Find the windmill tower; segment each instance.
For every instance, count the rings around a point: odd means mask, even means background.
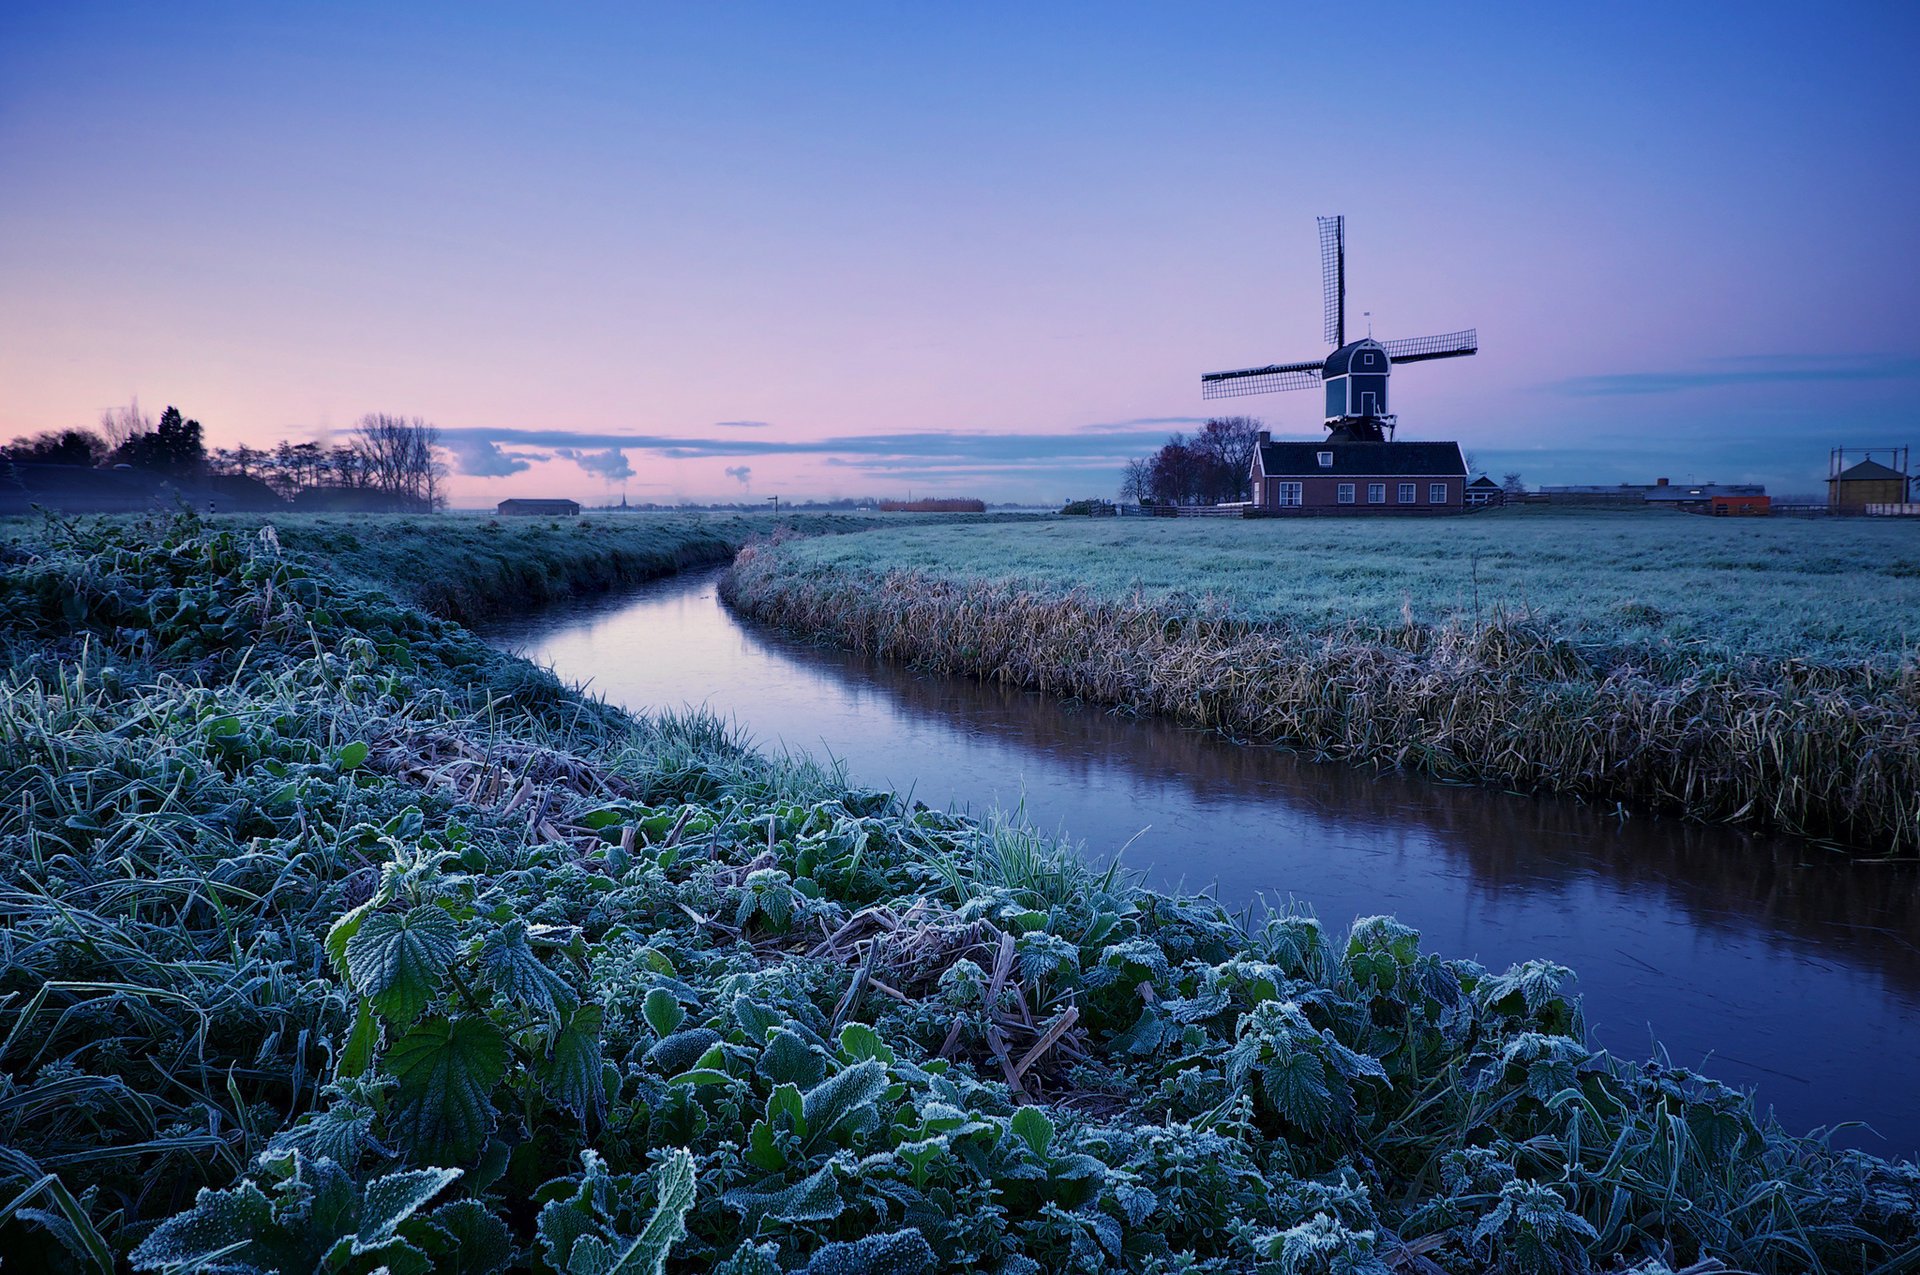
[[[1325,393],[1327,442],[1390,442],[1397,420],[1388,407],[1388,383],[1393,365],[1476,354],[1477,332],[1471,329],[1435,336],[1381,342],[1369,336],[1350,343],[1346,339],[1346,301],[1344,215],[1318,218],[1324,290],[1324,338],[1335,350],[1321,359],[1202,374],[1202,398],[1210,399],[1323,387]]]

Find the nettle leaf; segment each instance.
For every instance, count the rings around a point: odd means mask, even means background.
[[[347,945],[356,935],[364,922],[378,904],[376,899],[369,900],[343,914],[332,923],[324,940],[324,946],[336,971],[343,977],[348,976]]]
[[[344,946],[348,977],[355,991],[371,1000],[378,1011],[396,1025],[405,1026],[419,1016],[445,979],[455,951],[458,936],[455,922],[445,911],[431,904],[419,905],[403,915],[380,913],[367,917]]]
[[[1311,1131],[1322,1131],[1331,1124],[1334,1114],[1334,1100],[1327,1080],[1325,1064],[1319,1058],[1304,1050],[1293,1049],[1272,1058],[1262,1066],[1260,1076],[1264,1092],[1276,1112],[1298,1127]]]
[[[887,1088],[888,1078],[886,1066],[876,1060],[867,1060],[854,1065],[807,1091],[803,1100],[803,1112],[809,1132],[809,1143],[832,1136],[843,1128],[854,1132],[878,1119],[873,1105]]]
[[[429,1019],[405,1034],[390,1048],[385,1065],[400,1083],[392,1118],[392,1133],[407,1143],[419,1159],[464,1161],[474,1156],[492,1127],[491,1093],[506,1071],[507,1042],[497,1027],[484,1018],[469,1016],[450,1022],[444,1019]]]
[[[363,1193],[359,1214],[359,1229],[352,1246],[353,1255],[360,1255],[392,1239],[399,1224],[409,1218],[435,1195],[461,1176],[461,1170],[452,1168],[430,1168],[391,1173],[368,1183]]]
[[[563,1011],[575,1005],[578,999],[566,980],[546,965],[530,945],[526,923],[516,917],[488,934],[481,947],[480,959],[491,983],[503,996],[557,1021]]]
[[[600,1005],[590,1003],[579,1007],[568,1016],[565,1026],[555,1035],[548,1061],[547,1083],[560,1104],[584,1118],[598,1113],[605,1104],[603,1069],[604,1061],[601,1044],[604,1014]]]

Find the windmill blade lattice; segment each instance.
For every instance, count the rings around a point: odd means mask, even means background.
[[[1337,348],[1345,344],[1344,325],[1345,282],[1344,277],[1344,215],[1318,218],[1323,276],[1324,306],[1324,340]]]
[[[1315,388],[1322,384],[1323,361],[1316,361],[1210,373],[1202,375],[1202,399],[1226,398],[1274,392]]]
[[[1386,341],[1381,344],[1395,364],[1442,358],[1466,356],[1478,352],[1477,329],[1466,330],[1436,336]]]

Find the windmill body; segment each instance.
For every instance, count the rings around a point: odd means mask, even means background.
[[[1273,443],[1265,433],[1254,460],[1254,504],[1277,511],[1376,512],[1453,512],[1464,508],[1465,467],[1455,443],[1394,443],[1397,418],[1389,408],[1388,387],[1395,365],[1476,354],[1478,333],[1472,329],[1428,337],[1382,341],[1369,337],[1347,341],[1344,217],[1318,218],[1324,283],[1324,337],[1335,348],[1324,358],[1203,374],[1202,397],[1208,399],[1319,388],[1324,393],[1326,441],[1320,444]],[[1365,450],[1339,447],[1343,444],[1365,444]]]

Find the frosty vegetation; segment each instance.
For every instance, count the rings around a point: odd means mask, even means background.
[[[963,820],[747,752],[707,718],[636,719],[568,691],[539,671],[254,532],[186,522],[35,526],[0,549],[0,856],[0,1249],[19,1270],[223,1272],[894,1272],[1502,1272],[1903,1270],[1920,1242],[1920,1168],[1785,1136],[1737,1093],[1684,1070],[1592,1053],[1564,969],[1537,961],[1499,972],[1423,950],[1416,933],[1382,916],[1337,931],[1300,912],[1237,920],[1207,900],[1156,895],[1019,826]]]

